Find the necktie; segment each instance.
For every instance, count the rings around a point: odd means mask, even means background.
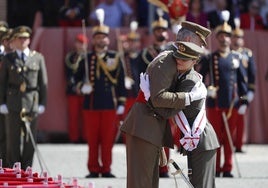
[[[22,62],[23,61],[24,64],[25,62],[25,55],[22,51],[21,58]]]

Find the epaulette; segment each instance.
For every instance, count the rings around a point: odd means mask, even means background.
[[[252,57],[253,55],[253,54],[252,50],[248,48],[244,48],[244,49],[249,57]]]

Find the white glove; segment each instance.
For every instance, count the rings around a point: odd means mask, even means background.
[[[125,82],[125,88],[129,90],[131,89],[133,84],[134,84],[134,80],[127,76],[126,76],[124,80]]]
[[[207,94],[207,90],[203,82],[199,81],[199,83],[198,81],[192,89],[190,93],[189,91],[190,100],[191,102],[205,98],[206,98]]]
[[[212,86],[208,86],[207,91],[207,95],[210,97],[215,99],[217,95],[217,91],[216,87]]]
[[[122,105],[119,105],[117,108],[116,114],[118,115],[122,115],[124,113],[125,109],[126,108]]]
[[[38,108],[38,114],[43,114],[45,111],[45,106],[43,105],[39,105]]]
[[[247,105],[246,104],[242,104],[239,108],[238,110],[238,114],[243,115],[245,114],[247,109]]]
[[[140,88],[144,94],[144,95],[147,102],[150,97],[150,90],[149,75],[145,73],[140,73]]]
[[[248,91],[247,94],[247,99],[249,103],[252,102],[252,101],[254,97],[254,92],[252,91]]]
[[[8,109],[6,104],[2,104],[1,106],[0,104],[0,113],[3,114],[8,114]]]
[[[81,92],[84,94],[90,94],[93,90],[92,86],[89,84],[83,84],[82,89],[81,87]]]

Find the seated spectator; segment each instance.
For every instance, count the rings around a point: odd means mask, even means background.
[[[260,14],[260,5],[258,0],[252,0],[249,4],[248,12],[241,14],[240,18],[241,22],[241,29],[247,29],[252,31],[256,30],[260,30],[264,29],[264,25],[263,20]]]
[[[85,10],[86,0],[65,0],[64,3],[64,5],[60,8],[59,13],[59,26],[66,27],[75,27],[82,26],[82,21],[85,17]]]
[[[133,11],[129,5],[123,0],[105,0],[104,2],[100,3],[90,15],[89,18],[89,24],[93,26],[97,25],[99,24],[96,15],[95,10],[100,8],[104,10],[105,12],[104,24],[112,28],[121,27],[123,26],[128,27],[130,23],[133,12]]]
[[[190,0],[189,5],[189,10],[186,16],[186,20],[189,21],[196,23],[205,27],[207,27],[207,16],[205,12],[203,10],[203,4],[202,0]]]

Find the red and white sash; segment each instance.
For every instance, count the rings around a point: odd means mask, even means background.
[[[186,117],[185,116],[183,112],[181,110],[176,116],[175,114],[175,118],[174,118],[177,125],[183,133],[184,135],[184,137],[180,139],[180,142],[186,151],[190,151],[194,150],[197,146],[199,142],[200,138],[200,136],[202,133],[206,125],[207,119],[206,120],[205,102],[204,102],[202,107],[195,120],[191,129]]]

